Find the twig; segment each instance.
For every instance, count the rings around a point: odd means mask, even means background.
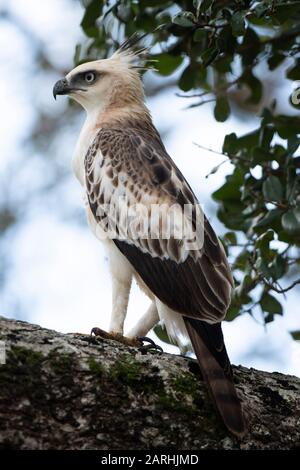
[[[199,98],[204,96],[208,94],[212,94],[214,92],[205,91],[201,93],[195,93],[190,95],[186,95],[179,93],[175,93],[175,96],[182,98],[194,98],[198,97]]]
[[[230,160],[235,159],[243,161],[248,163],[252,163],[253,162],[249,159],[246,159],[242,157],[235,155],[230,154],[226,154],[204,146],[198,143],[194,142],[193,143],[193,144],[202,149],[213,153],[221,156],[225,156],[226,158]]]
[[[215,102],[216,100],[216,98],[211,98],[213,99],[209,99],[205,101],[205,100],[195,103],[192,104],[186,107],[185,109],[189,109],[203,105],[211,102]]]
[[[238,83],[242,76],[240,76],[235,79],[211,91],[204,91],[200,93],[195,93],[188,95],[183,94],[179,93],[175,93],[175,94],[177,97],[186,98],[193,98],[202,97],[208,94],[216,94],[214,95],[220,94],[220,90],[222,92],[228,91],[229,88],[234,85]]]
[[[218,170],[223,164],[228,162],[228,159],[224,160],[221,163],[214,167],[212,169],[206,176],[205,174],[205,178],[207,178],[211,175],[216,173]]]
[[[287,262],[287,263],[290,267],[292,265],[300,262],[300,258],[290,258]]]
[[[248,260],[250,263],[253,269],[261,281],[271,290],[273,290],[278,293],[283,294],[290,290],[297,285],[300,284],[300,278],[299,278],[286,288],[277,287],[272,283],[267,280],[263,275],[256,267],[253,260],[249,257]]]
[[[223,156],[227,156],[225,157],[229,158],[228,156],[221,152],[204,146],[198,143],[194,142],[193,143],[193,144],[200,148],[213,153],[216,154]]]
[[[288,204],[287,204],[280,202],[273,201],[260,196],[261,194],[260,192],[258,196],[253,190],[249,190],[250,193],[253,198],[254,199],[260,202],[262,201],[265,203],[272,204],[280,209],[289,209],[291,206]]]
[[[227,25],[228,25],[228,22],[225,23],[221,25],[214,25],[207,23],[194,23],[197,27],[197,29],[202,28],[207,29],[209,29],[207,28],[216,30],[222,28]]]
[[[286,292],[290,290],[298,284],[300,284],[300,278],[295,281],[289,286],[285,288],[277,288],[274,284],[270,283],[264,278],[262,278],[263,281],[265,285],[266,285],[276,292],[281,294]]]

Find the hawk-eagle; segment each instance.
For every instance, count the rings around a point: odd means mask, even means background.
[[[67,94],[86,109],[87,117],[79,137],[73,160],[74,171],[84,189],[88,222],[96,236],[106,244],[112,277],[113,301],[109,332],[117,338],[122,336],[132,278],[136,280],[151,300],[151,305],[135,327],[125,335],[133,341],[144,335],[162,319],[170,337],[179,343],[184,338],[190,338],[204,378],[218,410],[227,428],[236,435],[243,435],[245,428],[242,408],[233,383],[231,367],[223,340],[221,324],[230,302],[233,280],[224,250],[203,212],[190,186],[167,152],[145,104],[143,86],[139,69],[135,64],[136,55],[126,43],[109,58],[81,64],[56,83],[53,90],[54,95]]]

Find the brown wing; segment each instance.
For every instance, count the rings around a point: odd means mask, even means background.
[[[232,278],[224,251],[207,219],[203,218],[202,228],[204,232],[203,244],[199,250],[189,251],[185,242],[171,237],[169,240],[161,238],[153,239],[149,236],[137,238],[132,237],[127,233],[125,237],[119,235],[125,231],[117,216],[118,222],[117,229],[113,238],[116,245],[127,258],[149,288],[160,300],[171,308],[183,314],[212,322],[220,321],[224,317],[229,304],[232,285]],[[176,204],[182,213],[186,203],[196,207],[198,202],[190,187],[167,153],[160,139],[156,133],[138,131],[130,128],[126,129],[116,128],[112,129],[102,129],[98,134],[86,157],[86,186],[91,209],[96,219],[100,223],[99,209],[106,203],[110,206],[122,196],[128,206],[140,203],[147,208],[152,204],[165,204],[167,208]],[[108,211],[102,210],[107,220],[111,219]],[[195,220],[195,211],[190,222],[193,226]]]

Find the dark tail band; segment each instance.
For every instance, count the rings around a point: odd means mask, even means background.
[[[207,384],[218,411],[226,427],[235,435],[241,438],[246,433],[245,423],[241,404],[236,391],[232,378],[231,366],[224,343],[222,331],[220,323],[211,325],[202,321],[188,317],[184,317],[185,324],[190,338],[204,379]]]

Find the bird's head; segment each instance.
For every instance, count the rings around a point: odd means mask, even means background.
[[[68,95],[84,107],[88,113],[96,109],[121,108],[129,105],[143,103],[144,97],[143,86],[139,72],[140,66],[134,65],[137,54],[130,49],[123,49],[121,48],[108,59],[98,60],[81,64],[68,73],[65,78],[61,79],[54,85],[53,92],[54,98],[58,95]]]

